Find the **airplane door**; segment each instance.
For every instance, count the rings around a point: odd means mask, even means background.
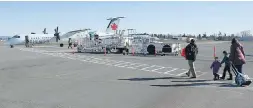
[[[29,43],[29,37],[27,36],[25,36],[25,46],[28,47]]]

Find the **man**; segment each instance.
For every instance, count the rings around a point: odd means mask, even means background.
[[[124,46],[124,50],[123,55],[127,54],[128,56],[129,52],[129,43],[127,41]]]
[[[25,46],[28,47],[29,47],[29,39],[27,37],[25,40]]]
[[[185,50],[186,58],[188,61],[189,66],[190,68],[188,72],[185,74],[189,77],[190,76],[190,72],[192,73],[192,77],[190,78],[196,78],[196,75],[194,63],[196,59],[196,55],[198,54],[198,48],[196,44],[195,45],[195,40],[193,39],[191,39],[190,43],[187,45]]]
[[[70,37],[68,43],[69,43],[68,50],[69,48],[70,46],[72,50],[72,41]]]

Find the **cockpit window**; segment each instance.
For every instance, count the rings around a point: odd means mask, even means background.
[[[20,36],[16,35],[11,38],[20,38]]]

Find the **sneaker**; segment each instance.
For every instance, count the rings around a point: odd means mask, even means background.
[[[232,78],[227,78],[227,80],[232,80]]]
[[[224,77],[220,77],[221,81],[222,80],[226,79]]]
[[[197,78],[195,77],[190,77],[193,78]]]
[[[189,77],[190,76],[189,73],[187,73],[185,74]]]

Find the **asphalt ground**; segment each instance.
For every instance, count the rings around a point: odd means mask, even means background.
[[[209,68],[213,60],[213,47],[216,46],[216,55],[222,60],[222,50],[229,50],[230,43],[197,43],[200,51],[195,64],[198,77],[197,79],[190,79],[183,74],[188,70],[187,60],[179,56],[154,56],[142,57],[129,55],[125,56],[118,54],[97,54],[75,53],[75,49],[71,49],[55,47],[43,46],[28,48],[21,46],[15,46],[13,49],[5,46],[0,46],[0,52],[1,56],[0,61],[0,108],[234,108],[238,107],[243,108],[252,108],[253,104],[251,102],[253,89],[251,84],[249,87],[237,87],[233,81],[221,80],[213,81],[212,70]],[[253,54],[253,44],[247,42],[243,42],[244,47],[248,64],[243,65],[243,71],[251,77],[253,76],[252,72]],[[221,68],[220,74],[223,72]]]

